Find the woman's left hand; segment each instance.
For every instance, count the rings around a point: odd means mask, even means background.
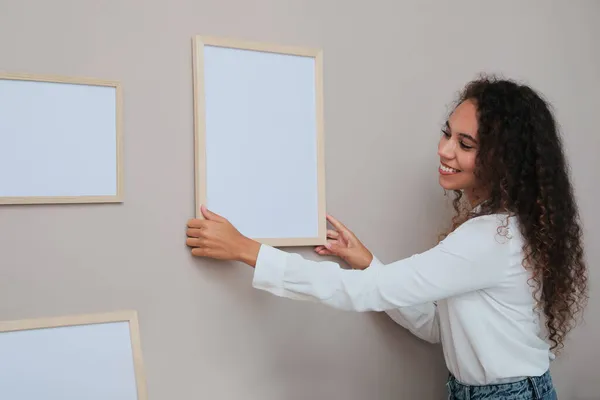
[[[368,268],[374,258],[372,253],[365,247],[352,231],[349,230],[346,226],[330,215],[327,215],[327,220],[332,224],[335,229],[327,231],[327,243],[316,247],[315,250],[319,255],[329,256],[333,255],[341,258],[349,264],[354,269],[364,269]]]
[[[186,244],[192,248],[191,253],[195,256],[206,257],[216,259],[242,261],[254,267],[258,253],[260,248],[260,244],[244,236],[225,218],[217,214],[210,211],[203,204],[201,211],[205,219],[194,218],[188,222],[187,237]]]

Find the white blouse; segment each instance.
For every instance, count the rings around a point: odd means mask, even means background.
[[[499,214],[477,217],[465,222],[435,247],[425,252],[385,265],[376,258],[366,270],[343,269],[336,262],[307,260],[294,253],[290,253],[265,245],[261,245],[253,277],[253,287],[290,299],[314,301],[342,310],[361,311],[384,311],[395,321],[423,340],[434,343],[441,342],[448,370],[462,383],[476,385],[510,382],[529,376],[539,376],[548,370],[550,361],[553,357],[548,345],[540,336],[540,321],[538,313],[534,312],[535,302],[528,281],[530,274],[521,264],[523,258],[522,247],[523,242],[515,218],[510,218],[505,228],[507,216]]]

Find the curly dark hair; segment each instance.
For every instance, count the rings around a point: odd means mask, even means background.
[[[462,191],[455,191],[453,203],[456,213],[451,231],[467,219],[480,215],[503,212],[518,219],[521,232],[525,240],[523,266],[531,269],[537,303],[543,310],[552,350],[561,350],[566,334],[575,326],[576,315],[583,311],[588,299],[587,276],[578,211],[569,177],[569,168],[564,155],[558,127],[549,104],[529,86],[512,81],[484,75],[468,83],[459,95],[457,105],[470,99],[476,107],[478,123],[479,149],[477,154],[475,175],[478,182],[486,188],[489,196],[477,207],[471,210],[461,206]]]

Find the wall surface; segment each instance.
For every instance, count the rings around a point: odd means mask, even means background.
[[[448,203],[437,183],[436,147],[442,120],[457,91],[479,72],[495,72],[530,82],[553,102],[562,128],[585,226],[592,287],[586,325],[575,330],[564,354],[552,367],[561,398],[568,400],[597,399],[600,392],[600,351],[592,348],[600,334],[600,309],[597,302],[600,254],[600,214],[596,205],[600,167],[598,125],[600,81],[600,1],[513,1],[493,2],[278,0],[120,0],[0,0],[0,71],[68,75],[120,80],[124,89],[125,202],[121,205],[9,206],[0,207],[0,320],[130,309],[139,311],[150,399],[437,399],[444,398],[446,372],[440,348],[416,339],[384,315],[344,313],[313,304],[279,299],[251,288],[251,268],[191,258],[185,243],[185,224],[194,214],[191,36],[205,34],[323,48],[325,53],[326,159],[328,211],[348,225],[385,263],[427,249],[448,220]],[[311,249],[289,249],[316,259]]]

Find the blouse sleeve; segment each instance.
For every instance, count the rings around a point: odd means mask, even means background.
[[[409,307],[403,307],[385,310],[385,313],[396,323],[409,331],[413,334],[421,339],[431,343],[439,343],[441,340],[441,336],[439,322],[439,316],[437,310],[437,305],[434,301],[425,303]],[[375,255],[368,268],[378,268],[384,265]]]
[[[439,315],[437,311],[437,305],[433,302],[430,302],[410,307],[403,307],[384,311],[390,318],[399,325],[406,329],[419,338],[430,343],[439,343],[441,340],[441,335],[439,323]]]
[[[414,306],[497,285],[506,277],[509,264],[507,239],[498,240],[497,231],[500,221],[494,216],[482,216],[467,221],[436,246],[429,250],[378,268],[368,268],[364,270],[353,270],[343,269],[336,263],[328,261],[313,261],[302,258],[299,254],[289,253],[263,244],[260,249],[253,277],[253,286],[279,296],[293,299],[319,302],[338,309],[357,311],[385,311],[397,308]]]

